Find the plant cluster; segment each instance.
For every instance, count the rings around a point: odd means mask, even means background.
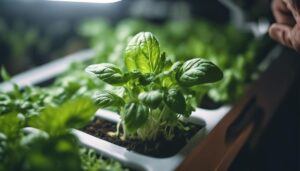
[[[124,132],[124,137],[137,138],[144,140],[149,140],[154,139],[159,135],[163,134],[166,138],[171,139],[174,135],[173,129],[180,124],[180,117],[188,117],[194,109],[194,92],[191,87],[207,83],[212,83],[218,81],[223,78],[223,73],[216,65],[209,61],[201,58],[194,58],[181,63],[180,61],[173,63],[167,59],[166,54],[162,52],[158,41],[152,33],[148,32],[141,32],[134,36],[129,42],[124,52],[126,71],[125,73],[114,64],[106,63],[94,64],[87,67],[86,72],[90,73],[106,83],[116,87],[119,93],[115,93],[116,90],[106,91],[98,93],[94,96],[97,105],[102,108],[109,107],[115,107],[121,116],[121,122]]]
[[[100,159],[95,152],[82,148],[78,145],[77,140],[70,132],[70,128],[81,128],[91,121],[94,115],[96,108],[92,99],[81,92],[88,88],[82,85],[87,85],[87,80],[81,80],[85,83],[76,82],[75,84],[74,80],[64,79],[64,81],[58,80],[52,87],[45,88],[27,87],[22,90],[16,85],[13,91],[5,93],[0,91],[0,171],[28,170],[33,171],[38,171],[43,170],[47,171],[60,170],[96,171],[105,170],[124,170],[119,163],[112,161]],[[2,69],[2,76],[5,80],[9,80],[9,76]],[[25,128],[29,126],[38,129],[28,132]]]

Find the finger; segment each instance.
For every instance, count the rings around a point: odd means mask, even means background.
[[[291,33],[291,42],[293,47],[296,51],[300,52],[300,27],[299,25],[295,25],[292,30]]]
[[[274,0],[272,3],[272,8],[273,14],[275,18],[275,20],[279,23],[291,25],[294,25],[296,23],[291,12],[287,7],[285,3],[281,0]]]
[[[300,17],[299,13],[300,15],[298,8],[296,4],[291,1],[293,0],[282,0],[282,1],[285,5],[287,9],[291,12],[294,18],[297,23],[300,23],[300,20],[299,15]]]
[[[274,12],[274,16],[277,22],[282,24],[286,24],[292,26],[296,23],[296,22],[292,14],[290,13],[285,13],[278,11],[275,14]]]
[[[282,24],[276,23],[274,25],[273,23],[269,29],[269,33],[270,37],[276,41],[280,42],[282,44],[291,48],[293,48],[291,40],[291,34],[292,28],[290,26]]]

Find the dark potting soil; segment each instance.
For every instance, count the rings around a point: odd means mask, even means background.
[[[158,157],[161,158],[173,156],[177,153],[182,149],[189,139],[190,139],[203,127],[190,123],[184,125],[190,127],[189,131],[186,131],[178,129],[175,130],[175,137],[171,140],[167,140],[162,135],[158,137],[156,141],[142,141],[135,139],[131,139],[121,140],[120,137],[114,136],[108,136],[108,132],[116,132],[116,124],[108,121],[97,118],[92,122],[81,130],[89,134],[110,142],[120,146],[124,147],[129,150],[132,151],[154,157]]]

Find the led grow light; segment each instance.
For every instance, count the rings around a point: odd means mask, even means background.
[[[67,2],[74,2],[89,3],[113,3],[121,1],[122,0],[49,0],[47,1],[52,1]]]

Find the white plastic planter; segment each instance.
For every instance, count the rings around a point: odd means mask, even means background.
[[[188,123],[189,122],[199,125],[205,126],[197,132],[193,137],[178,153],[173,156],[164,158],[157,158],[148,156],[131,151],[129,151],[125,148],[111,143],[96,137],[88,134],[79,130],[73,130],[73,132],[78,138],[82,145],[86,146],[95,150],[104,156],[118,160],[128,167],[137,169],[141,170],[152,171],[162,170],[166,171],[170,171],[174,170],[179,166],[186,156],[194,147],[197,144],[208,134],[230,109],[228,105],[215,110],[207,110],[198,108],[188,119]],[[120,120],[119,115],[113,112],[105,110],[98,110],[96,113],[96,117],[116,123]]]

